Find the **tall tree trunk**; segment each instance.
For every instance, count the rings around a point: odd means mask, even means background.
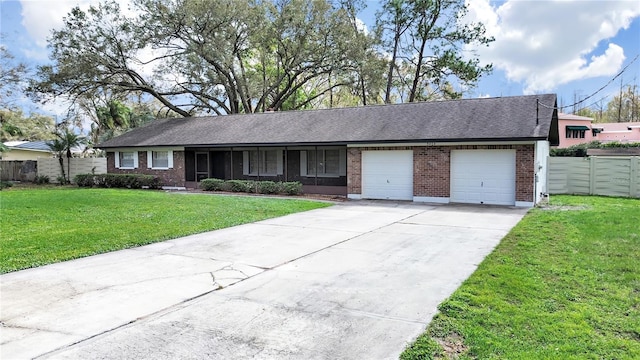
[[[393,81],[393,71],[396,65],[398,48],[401,34],[400,31],[400,25],[396,25],[396,29],[394,37],[394,43],[391,62],[390,61],[389,69],[387,77],[387,84],[385,96],[385,103],[387,104],[391,103],[391,92]]]
[[[409,102],[414,102],[416,97],[421,76],[426,44],[429,39],[430,32],[434,27],[437,21],[440,16],[441,6],[442,5],[440,0],[436,0],[433,4],[433,12],[429,14],[426,9],[424,11],[418,25],[419,33],[420,31],[420,27],[424,24],[425,26],[420,35],[421,39],[421,43],[419,51],[417,55],[418,60],[415,71],[412,87],[410,93]],[[426,23],[429,19],[430,21],[427,27]]]
[[[58,158],[61,170],[63,182],[62,181],[62,185],[64,185],[66,181],[66,177],[64,167],[64,160],[62,156],[59,156]]]
[[[411,89],[410,91],[409,98],[408,102],[414,102],[416,97],[421,76],[420,75],[423,62],[423,55],[427,40],[424,36],[421,43],[420,51],[418,57],[418,63],[416,64],[416,68]]]

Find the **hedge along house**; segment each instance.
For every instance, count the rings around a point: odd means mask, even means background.
[[[452,202],[524,206],[534,206],[546,191],[546,165],[550,145],[558,145],[558,122],[555,94],[529,96],[473,99],[313,110],[159,120],[98,145],[107,152],[109,173],[140,173],[158,175],[165,186],[195,188],[203,178],[300,181],[306,193],[347,195],[350,199],[384,199],[447,203]]]

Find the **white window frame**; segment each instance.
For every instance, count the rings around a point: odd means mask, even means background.
[[[243,151],[243,175],[250,176],[274,176],[283,175],[283,154],[281,149],[270,149],[266,149],[252,150],[247,150]],[[276,169],[276,173],[272,173],[264,172],[264,165],[263,160],[267,151],[275,151],[277,160]],[[250,152],[258,150],[259,165],[254,172],[250,172]]]
[[[138,168],[139,165],[138,161],[138,152],[136,151],[115,151],[115,167],[119,169],[134,169]],[[131,167],[121,166],[120,161],[120,154],[122,153],[132,153],[133,155],[133,163],[134,161],[133,167]]]
[[[321,153],[323,162],[326,156],[325,153],[328,150],[339,150],[339,169],[338,173],[323,173],[317,174],[317,177],[337,177],[346,176],[346,149],[324,148],[318,148],[316,153]],[[306,177],[316,177],[316,175],[307,171],[308,167],[308,156],[307,151],[316,151],[316,149],[311,149],[307,150],[300,150],[300,175]]]
[[[147,164],[149,169],[161,170],[165,170],[172,169],[173,167],[173,151],[171,150],[162,150],[158,149],[160,150],[148,150],[147,153]],[[166,167],[161,167],[153,166],[153,153],[156,152],[165,152],[167,153],[168,161],[168,166]]]

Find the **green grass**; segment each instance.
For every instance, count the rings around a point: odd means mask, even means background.
[[[196,233],[233,226],[302,211],[329,206],[325,203],[294,199],[182,194],[143,190],[55,188],[14,189],[0,192],[0,273],[8,272],[156,242]]]
[[[640,359],[640,200],[602,197],[552,196],[550,209],[534,209],[508,234],[468,280],[447,300],[438,307],[440,311],[424,333],[402,354],[401,359],[459,358],[464,359]]]

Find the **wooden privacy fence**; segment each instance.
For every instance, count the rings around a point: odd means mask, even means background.
[[[30,182],[34,180],[37,172],[37,165],[36,161],[32,160],[2,160],[0,163],[0,180],[5,181],[21,181]]]
[[[592,156],[587,158],[557,157],[550,157],[548,163],[548,193],[553,194],[582,194],[633,197],[640,197],[640,157],[636,156],[614,157],[604,157]]]
[[[73,182],[75,175],[88,173],[103,174],[107,172],[107,163],[106,158],[102,157],[103,158],[72,158],[71,157],[69,167],[67,163],[68,158],[63,158],[65,175]],[[57,178],[62,176],[62,175],[58,158],[40,158],[38,161],[38,176],[48,176],[51,182],[58,182]]]

